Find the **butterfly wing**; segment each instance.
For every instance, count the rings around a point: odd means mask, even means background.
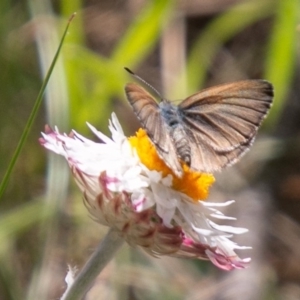
[[[128,99],[135,113],[153,144],[154,144],[159,155],[165,162],[174,172],[178,177],[182,176],[182,168],[178,160],[175,146],[171,137],[168,129],[164,121],[161,116],[159,106],[151,95],[144,89],[140,86],[134,83],[130,83],[125,86],[125,91]]]
[[[221,85],[204,90],[189,97],[182,102],[178,107],[180,114],[181,121],[189,138],[191,151],[191,167],[199,171],[212,172],[234,163],[247,151],[253,142],[260,124],[266,115],[271,105],[273,97],[273,88],[271,84],[263,80],[247,80],[243,81]]]

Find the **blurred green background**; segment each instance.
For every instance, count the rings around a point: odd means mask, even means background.
[[[78,13],[71,26],[59,60],[48,86],[43,104],[0,203],[0,299],[59,299],[65,288],[64,280],[68,264],[81,268],[107,229],[95,223],[89,218],[78,190],[69,176],[69,170],[62,158],[49,154],[39,145],[38,140],[45,124],[56,125],[63,131],[68,132],[73,129],[93,139],[84,122],[89,122],[107,134],[108,119],[112,111],[116,112],[127,134],[133,134],[138,127],[138,123],[124,97],[123,85],[132,80],[123,68],[128,67],[136,72],[170,99],[179,100],[204,87],[250,78],[264,78],[273,83],[275,88],[275,102],[251,151],[235,166],[219,174],[210,196],[209,201],[237,200],[226,213],[239,219],[232,224],[251,229],[249,233],[234,239],[242,245],[253,246],[252,250],[238,253],[243,257],[252,256],[252,264],[248,269],[229,273],[218,270],[208,262],[168,258],[154,259],[125,245],[117,257],[99,277],[86,299],[300,299],[300,124],[299,43],[300,25],[299,20],[300,0],[161,0],[59,1],[33,0],[23,1],[1,0],[0,5],[0,171],[3,176],[21,135],[47,70],[52,60],[69,17],[74,11]]]

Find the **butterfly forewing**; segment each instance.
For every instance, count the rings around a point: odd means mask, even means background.
[[[178,108],[180,113],[181,119],[186,132],[190,139],[191,157],[191,167],[199,171],[212,172],[234,163],[251,145],[257,132],[258,128],[269,109],[271,105],[273,94],[272,85],[265,81],[261,80],[249,80],[229,84],[225,84],[204,90],[189,97],[180,104]]]
[[[160,113],[160,109],[158,105],[152,96],[144,89],[140,86],[133,83],[126,84],[125,91],[128,99],[133,108],[136,115],[145,129],[149,137],[155,146],[159,155],[165,162],[174,172],[178,176],[182,176],[182,168],[179,162],[177,155],[176,149],[174,145],[168,129],[162,118]]]

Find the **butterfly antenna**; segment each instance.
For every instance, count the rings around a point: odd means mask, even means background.
[[[123,68],[134,77],[136,78],[143,83],[153,90],[156,94],[158,96],[163,100],[163,98],[161,94],[150,84],[145,80],[138,75],[136,74],[128,68],[126,67]]]

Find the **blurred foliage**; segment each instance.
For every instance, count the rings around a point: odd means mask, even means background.
[[[174,94],[181,89],[183,82],[187,79],[190,94],[211,83],[258,77],[267,79],[274,84],[276,95],[273,108],[267,122],[269,132],[276,132],[279,121],[283,120],[291,92],[297,95],[300,91],[294,85],[298,75],[297,47],[299,32],[299,0],[237,1],[223,10],[218,8],[218,0],[210,1],[210,6],[215,2],[214,10],[202,13],[207,1],[190,1],[194,6],[190,10],[182,5],[184,1],[164,0],[128,1],[124,0],[106,1],[17,1],[5,0],[0,2],[0,83],[0,131],[1,139],[0,172],[3,177],[32,109],[42,81],[39,51],[35,44],[37,31],[41,26],[41,20],[52,24],[52,29],[60,38],[70,14],[77,10],[77,16],[71,27],[61,55],[62,69],[66,79],[64,83],[68,95],[66,111],[71,124],[67,124],[68,128],[87,133],[85,122],[89,121],[105,133],[111,111],[121,109],[121,119],[129,130],[134,130],[136,124],[131,120],[130,109],[123,104],[124,98],[123,86],[128,80],[128,74],[122,70],[125,66],[135,70],[141,67],[149,81],[160,77],[160,39],[169,22],[180,14],[185,15],[186,31],[185,43],[187,52],[185,74],[171,74],[177,77],[177,83],[174,87]],[[41,111],[28,139],[24,150],[20,155],[6,191],[0,202],[1,208],[0,215],[0,299],[57,299],[61,293],[67,263],[72,262],[81,266],[91,252],[85,252],[99,240],[99,227],[87,220],[87,214],[73,185],[64,204],[56,203],[54,211],[45,209],[45,188],[50,196],[57,193],[49,188],[51,180],[49,174],[50,162],[45,170],[45,154],[36,141],[45,123],[57,125],[46,107]],[[148,297],[138,294],[141,299],[183,299],[189,290],[188,284],[199,284],[188,270],[185,275],[185,284],[173,274],[168,274],[167,286],[162,284],[166,278],[156,277],[149,271],[151,279],[149,285],[143,283],[151,292]],[[44,294],[40,290],[45,284],[38,275],[46,261],[53,259],[60,268],[46,274],[57,274]],[[52,228],[60,228],[55,236],[41,224],[52,218],[58,223]],[[288,166],[299,165],[299,151],[288,164],[284,164],[286,175]],[[295,181],[285,183],[294,190],[299,186],[299,174],[294,175]],[[119,273],[116,277],[116,289],[123,290]],[[58,93],[54,100],[58,108],[64,107]],[[299,133],[297,119],[290,128],[292,132]],[[58,178],[62,169],[56,168],[51,178]],[[282,170],[280,163],[267,181]],[[41,11],[39,17],[32,10],[41,5]],[[276,288],[275,284],[269,288],[269,294],[273,295]],[[207,264],[198,268],[207,275]],[[299,109],[297,96],[297,102],[291,106]],[[195,11],[196,3],[201,9]],[[291,141],[292,147],[299,147]],[[178,273],[185,272],[178,267]],[[70,189],[65,182],[65,190]],[[172,279],[179,283],[174,285]],[[295,199],[300,200],[298,193]]]
[[[122,67],[129,66],[133,68],[145,58],[153,48],[157,42],[162,25],[166,22],[171,11],[172,5],[176,2],[168,0],[156,0],[154,1],[149,1],[133,21],[128,24],[128,27],[115,46],[109,58],[97,54],[90,50],[82,43],[71,44],[66,47],[64,54],[66,61],[66,69],[68,76],[68,82],[71,101],[71,108],[74,118],[72,118],[72,125],[79,129],[88,119],[90,123],[98,124],[104,128],[112,110],[111,101],[114,97],[122,97],[124,84],[127,75]],[[72,33],[72,42],[81,40],[76,33]],[[63,11],[70,10],[70,8]]]
[[[270,16],[274,13],[274,1],[246,1],[239,4],[221,14],[212,20],[206,27],[204,31],[193,44],[187,63],[187,75],[189,79],[190,92],[196,90],[199,86],[203,87],[205,83],[205,78],[214,58],[221,47],[244,29],[253,24]]]
[[[276,13],[274,26],[269,45],[268,54],[266,59],[265,78],[269,80],[274,84],[276,91],[276,102],[275,102],[268,120],[271,125],[278,121],[288,95],[295,71],[297,44],[297,38],[299,34],[296,29],[299,24],[299,1],[279,1],[276,4]]]

